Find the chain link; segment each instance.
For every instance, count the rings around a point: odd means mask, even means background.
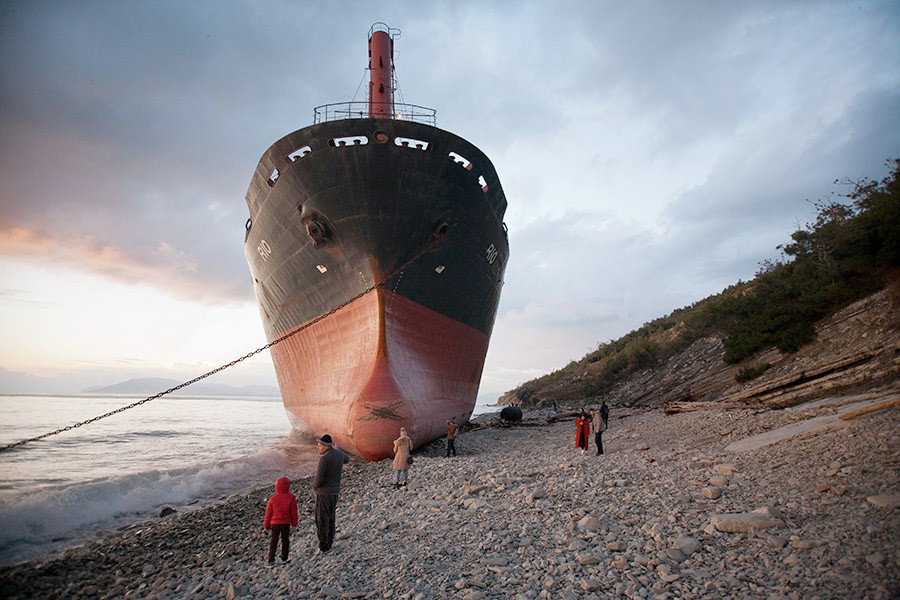
[[[77,428],[117,414],[144,404],[193,384],[231,367],[284,341],[315,324],[329,317],[343,308],[367,295],[404,270],[428,251],[431,247],[430,242],[411,259],[394,270],[380,282],[373,285],[325,313],[321,314],[300,327],[275,339],[263,346],[254,350],[215,369],[164,391],[101,415],[34,437],[26,439],[0,447],[0,452],[14,448]]]

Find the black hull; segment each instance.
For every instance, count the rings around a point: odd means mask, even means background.
[[[326,122],[293,132],[272,145],[261,159],[246,196],[250,212],[245,249],[269,341],[332,310],[381,282],[383,288],[489,336],[493,327],[508,253],[508,242],[503,222],[506,200],[492,164],[482,152],[462,138],[431,126],[400,120],[363,118]]]

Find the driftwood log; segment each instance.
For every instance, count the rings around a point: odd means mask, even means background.
[[[559,421],[576,418],[580,413],[580,411],[571,411],[573,412],[556,413],[547,417],[547,423],[553,423]]]
[[[859,409],[842,414],[839,418],[842,420],[847,421],[866,414],[889,409],[900,406],[900,398],[894,398],[894,399],[878,403]]]

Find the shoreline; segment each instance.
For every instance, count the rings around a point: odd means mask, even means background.
[[[150,521],[67,550],[59,556],[0,568],[0,595],[9,598],[389,598],[425,600],[431,598],[783,598],[892,598],[900,594],[900,482],[898,478],[900,413],[896,408],[869,414],[742,452],[726,452],[728,444],[834,412],[827,401],[780,411],[708,410],[666,416],[659,410],[624,410],[613,406],[603,456],[583,455],[575,449],[573,420],[546,424],[547,410],[526,411],[522,423],[501,424],[493,413],[476,417],[457,439],[458,458],[445,458],[442,440],[415,450],[407,488],[394,490],[390,460],[367,464],[355,458],[345,467],[334,550],[316,555],[310,477],[288,472],[300,511],[300,525],[291,537],[290,562],[265,569],[267,538],[260,525],[272,485],[243,491],[212,505]]]

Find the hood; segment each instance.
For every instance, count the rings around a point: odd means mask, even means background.
[[[286,477],[281,477],[276,481],[275,488],[276,492],[280,493],[284,493],[289,492],[290,488],[290,480]]]

